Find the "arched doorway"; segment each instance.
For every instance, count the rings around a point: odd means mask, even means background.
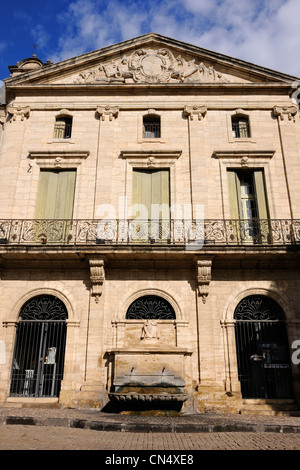
[[[235,310],[234,317],[236,321],[236,340],[238,372],[243,398],[284,399],[293,398],[290,356],[285,320],[281,307],[271,298],[261,295],[251,295],[240,301]]]
[[[17,327],[11,379],[10,396],[37,397],[58,397],[63,376],[66,335],[66,320],[68,316],[66,307],[62,301],[55,296],[49,295],[38,295],[25,303],[21,310]]]
[[[159,296],[153,295],[145,295],[135,300],[129,307],[126,314],[126,319],[163,320],[169,320],[176,319],[175,311],[169,302],[163,298]]]

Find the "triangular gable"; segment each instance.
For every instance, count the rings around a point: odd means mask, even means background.
[[[138,84],[183,83],[249,83],[290,82],[296,78],[220,54],[152,33],[129,41],[124,42],[54,64],[44,63],[35,59],[32,63],[34,67],[30,71],[30,59],[20,62],[19,66],[11,67],[12,74],[11,78],[4,80],[7,86],[11,85],[76,84],[112,84],[133,83]]]

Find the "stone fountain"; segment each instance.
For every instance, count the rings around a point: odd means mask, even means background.
[[[155,373],[138,372],[133,366],[129,373],[118,377],[113,382],[113,391],[109,395],[110,400],[120,408],[140,410],[149,409],[172,409],[178,411],[181,409],[182,405],[188,398],[188,394],[184,393],[184,388],[185,384],[183,379],[175,375],[165,367]]]

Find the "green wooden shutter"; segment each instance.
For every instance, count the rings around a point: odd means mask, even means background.
[[[258,214],[260,219],[268,219],[268,213],[266,195],[265,187],[263,170],[255,170],[254,173],[254,178],[256,195],[258,210]]]
[[[64,171],[48,170],[45,171],[41,170],[40,175],[36,208],[36,213],[35,218],[40,219],[71,219],[73,215],[73,209],[76,174],[76,170],[68,170]]]
[[[269,218],[266,193],[265,187],[264,174],[263,170],[254,170],[254,176],[255,188],[258,211],[260,233],[261,235],[261,243],[265,244],[270,242],[270,237],[271,233],[269,223]]]
[[[239,202],[240,188],[239,181],[237,175],[235,171],[229,171],[227,172],[228,182],[229,202],[230,206],[230,215],[231,219],[239,219],[240,217],[240,207]]]
[[[59,219],[71,219],[73,215],[74,194],[75,188],[76,170],[71,171],[67,171],[62,171],[58,172],[58,177],[56,197],[54,216],[54,218]]]
[[[151,234],[159,232],[161,237],[163,233],[166,233],[165,223],[169,226],[169,217],[170,198],[169,183],[169,170],[133,170],[133,198],[132,203],[137,206],[133,215],[141,220],[147,218],[153,221],[152,227],[146,223],[139,227],[141,235],[143,233],[147,237]],[[146,209],[146,214],[141,213],[139,210],[139,204]],[[162,227],[162,220],[166,221]],[[159,228],[157,223],[160,223]]]

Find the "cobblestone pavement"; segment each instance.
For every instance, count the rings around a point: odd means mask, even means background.
[[[114,451],[116,456],[122,455],[122,451],[156,451],[157,455],[161,451],[171,450],[185,452],[187,457],[189,451],[214,450],[300,450],[300,434],[259,433],[237,432],[203,433],[148,433],[95,431],[87,429],[79,429],[59,427],[52,427],[13,425],[2,425],[0,429],[0,450],[97,450]]]
[[[212,413],[193,415],[169,416],[139,416],[104,413],[99,410],[91,409],[54,409],[40,407],[32,408],[9,408],[0,406],[0,450],[96,450],[120,452],[125,451],[176,451],[187,452],[206,450],[300,450],[300,416],[271,416]]]

